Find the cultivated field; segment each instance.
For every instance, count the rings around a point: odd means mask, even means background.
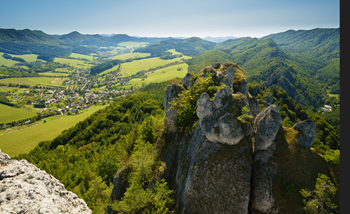
[[[87,64],[86,61],[75,59],[58,58],[55,58],[54,62],[57,62],[62,64],[66,64],[75,68],[79,69],[83,69],[88,68],[92,66],[91,64]]]
[[[192,57],[184,56],[168,60],[164,60],[159,58],[159,57],[143,59],[141,60],[135,60],[131,62],[122,63],[122,69],[120,73],[125,77],[126,76],[130,76],[137,73],[139,71],[143,70],[147,70],[151,68],[156,68],[157,66],[161,66],[174,62],[179,61],[182,59],[189,59]],[[103,74],[104,74],[117,69],[119,65],[117,65],[107,70],[102,73]]]
[[[184,77],[188,71],[188,66],[186,63],[182,63],[184,64],[175,65],[153,71],[155,73],[150,73],[144,80],[137,78],[130,81],[131,82],[124,87],[128,88],[132,85],[135,87],[141,86],[143,83],[147,84],[155,82],[160,82],[165,81],[176,78],[176,77],[183,78],[185,78]],[[178,71],[177,68],[181,68],[183,70]]]
[[[135,52],[131,53],[128,53],[115,56],[108,58],[111,60],[117,59],[124,60],[132,58],[132,59],[136,58],[140,58],[150,56],[150,53],[142,53]]]
[[[12,78],[0,79],[0,83],[4,83],[8,84],[9,83],[20,84],[24,84],[32,86],[39,85],[56,86],[60,86],[61,83],[57,82],[51,83],[55,78],[47,77],[30,77],[26,78]],[[66,78],[61,78],[62,80],[62,81]]]
[[[73,58],[82,59],[93,60],[93,56],[80,54],[74,53],[73,53],[69,56]]]
[[[78,115],[61,117],[61,119],[51,120],[44,123],[42,121],[36,122],[37,124],[28,127],[8,134],[0,135],[0,147],[1,151],[13,157],[22,153],[27,153],[31,151],[35,146],[42,141],[47,140],[51,140],[54,138],[64,130],[69,128],[73,126],[80,121],[82,121],[93,113],[106,106],[95,106],[82,113]]]
[[[29,111],[21,108],[14,108],[6,105],[0,104],[0,124],[4,123],[8,123],[14,121],[25,119],[36,115],[37,114],[33,111]]]
[[[39,73],[37,74],[42,75],[57,76],[67,76],[70,74],[68,73],[57,73],[49,72],[45,72],[43,73]]]
[[[34,54],[17,55],[10,54],[12,57],[16,57],[24,59],[25,61],[30,63],[31,62],[35,62],[37,59],[38,55]]]
[[[10,67],[17,63],[18,63],[20,62],[16,61],[10,59],[6,59],[1,56],[5,53],[0,53],[0,66],[3,65]]]

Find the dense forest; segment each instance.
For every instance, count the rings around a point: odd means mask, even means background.
[[[153,157],[153,145],[162,131],[164,115],[163,109],[164,107],[163,94],[158,91],[163,91],[169,82],[149,84],[140,92],[119,100],[100,110],[68,130],[63,131],[62,134],[51,141],[42,142],[28,154],[18,155],[17,159],[25,159],[59,179],[65,186],[67,190],[70,190],[77,194],[79,198],[83,198],[92,210],[98,213],[104,210],[109,198],[113,185],[113,177],[122,166],[135,160],[134,171],[129,175],[134,177],[139,183],[134,184],[142,186],[149,182],[148,178],[152,175],[153,169],[159,165]],[[140,159],[147,160],[147,165],[139,166]],[[167,188],[164,184],[159,187],[159,191]],[[152,147],[152,151],[146,150]],[[142,156],[140,152],[144,152]]]

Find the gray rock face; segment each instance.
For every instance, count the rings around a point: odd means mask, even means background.
[[[221,88],[219,89],[215,96],[214,101],[215,108],[217,109],[221,107],[226,103],[230,101],[229,99],[232,99],[232,91],[229,86],[225,86],[227,87]]]
[[[118,171],[114,177],[113,182],[113,184],[114,186],[110,196],[110,200],[109,202],[116,200],[121,200],[122,197],[124,197],[124,192],[125,194],[127,187],[128,189],[128,185],[126,180],[125,177],[127,177],[131,170],[130,165],[125,165],[119,170]],[[108,205],[106,210],[108,214],[115,213],[111,208]]]
[[[251,114],[255,117],[260,113],[260,108],[259,103],[255,97],[251,98],[248,98],[249,108]]]
[[[303,145],[310,149],[315,139],[316,133],[316,124],[310,120],[305,120],[303,121],[298,123],[293,126],[292,128],[300,132],[299,136],[298,137],[298,142]]]
[[[237,120],[235,114],[237,114],[241,108],[248,104],[247,103],[245,97],[240,93],[236,94],[232,94],[230,89],[227,85],[226,87],[219,89],[214,99],[214,102],[210,100],[209,95],[203,93],[197,103],[198,106],[196,110],[197,115],[199,118],[199,123],[203,134],[209,141],[217,143],[217,142],[232,145],[236,144],[244,137],[244,133],[242,129],[241,125]],[[238,109],[231,109],[232,105],[236,105]],[[230,112],[222,113],[226,111],[232,111]]]
[[[235,76],[235,71],[233,67],[229,67],[226,72],[226,76],[223,78],[222,82],[226,84],[226,85],[230,87],[231,91],[233,88],[233,83]]]
[[[214,143],[208,140],[203,135],[198,123],[190,134],[191,138],[188,142],[184,142],[185,145],[181,146],[179,152],[178,166],[175,179],[177,184],[176,191],[177,196],[176,205],[176,209],[178,213],[248,213],[248,207],[250,196],[250,183],[252,159],[251,154],[252,150],[251,145],[248,140],[242,141],[236,145],[227,145],[218,143]]]
[[[276,148],[274,141],[276,136],[278,132],[281,127],[281,122],[282,120],[278,109],[275,105],[271,105],[263,110],[263,111],[256,116],[254,124],[254,134],[255,138],[253,144],[254,142],[254,166],[253,171],[254,177],[252,181],[252,207],[254,211],[259,211],[256,213],[274,213],[273,206],[274,208],[275,197],[273,193],[273,181],[274,177],[277,172],[277,164],[271,159],[273,152]]]
[[[165,115],[170,107],[169,101],[170,102],[176,98],[180,92],[181,93],[183,91],[183,87],[182,87],[178,85],[168,85],[165,91],[164,98],[164,109]]]
[[[269,79],[262,84],[264,87],[268,87],[274,84],[277,84],[280,78],[280,75],[278,75],[274,73],[268,78]]]
[[[176,98],[184,89],[182,86],[176,85],[168,85],[165,91],[164,98],[164,106],[165,118],[164,120],[165,128],[168,132],[173,133],[177,131],[176,123],[177,117],[178,115],[176,110],[174,109],[168,109],[172,106],[168,103],[170,102]]]
[[[192,75],[189,71],[185,76],[183,80],[183,84],[186,89],[193,84],[191,82]]]
[[[257,115],[254,121],[255,126],[254,127],[255,138],[254,147],[254,151],[257,151],[265,149],[272,145],[273,141],[275,138],[279,129],[280,129],[282,120],[280,114],[279,115],[279,110],[275,105],[271,105],[265,109]]]
[[[1,192],[0,197],[0,213],[89,213],[93,213],[87,206],[84,200],[78,198],[77,195],[65,189],[64,185],[59,182],[56,178],[42,170],[39,169],[32,164],[24,160],[19,161],[13,160],[6,154],[0,152],[0,188]]]
[[[211,114],[215,111],[215,109],[213,101],[211,101],[209,95],[207,93],[203,93],[200,98],[197,102],[197,106],[196,113],[197,115],[200,119],[205,117]]]

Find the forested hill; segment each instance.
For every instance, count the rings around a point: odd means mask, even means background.
[[[190,56],[197,56],[202,54],[209,50],[213,49],[216,43],[212,42],[203,40],[197,37],[190,37],[192,38],[184,39],[172,39],[161,41],[151,45],[145,47],[139,48],[135,50],[136,52],[147,53],[151,53],[152,56],[158,56],[162,55],[162,53],[170,49],[174,49],[179,52],[185,55]]]
[[[71,44],[78,45],[99,46],[97,47],[106,46],[117,46],[119,43],[132,41],[133,42],[147,42],[152,44],[153,43],[168,39],[170,39],[170,37],[166,38],[144,37],[142,37],[138,38],[129,36],[125,34],[117,34],[110,37],[104,36],[97,34],[94,35],[82,34],[76,31],[75,31],[68,34],[60,35],[55,35],[53,36],[65,42]]]
[[[42,31],[25,29],[26,30],[4,29],[0,29],[0,52],[19,55],[26,54],[35,54],[39,55],[37,59],[42,59],[46,60],[51,57],[58,56],[69,56],[72,52],[86,54],[90,53],[94,51],[94,49],[75,45],[69,44],[43,32]]]
[[[339,58],[340,42],[340,28],[326,28],[324,29],[318,28],[310,30],[300,30],[296,31],[294,30],[289,30],[285,32],[273,34],[260,38],[263,39],[272,38],[278,45],[294,53],[298,53],[317,58],[323,60],[328,60],[334,58]]]
[[[319,59],[319,58],[298,53],[293,53],[280,46],[273,39],[259,39],[247,37],[238,39],[230,40],[215,44],[215,48],[199,56],[191,58],[188,63],[190,72],[198,72],[202,68],[204,64],[209,64],[215,61],[222,62],[224,60],[234,61],[245,70],[248,83],[254,85],[261,84],[269,79],[272,74],[282,75],[280,85],[283,85],[289,96],[306,106],[311,106],[316,110],[325,104],[338,104],[335,97],[332,98],[328,96],[327,91],[339,87],[339,61],[335,59],[327,61]],[[319,49],[319,55],[324,55],[325,53],[323,49]]]

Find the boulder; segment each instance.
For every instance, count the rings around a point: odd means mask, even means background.
[[[0,188],[1,192],[0,197],[0,213],[88,213],[92,213],[83,199],[79,199],[76,194],[66,190],[63,184],[59,182],[56,178],[42,170],[25,160],[20,161],[11,159],[7,154],[0,152],[0,181],[1,179]]]
[[[296,130],[300,133],[297,138],[299,143],[305,146],[309,149],[310,149],[315,139],[316,133],[316,124],[310,120],[305,120],[303,121],[298,123],[293,126],[292,128]]]

